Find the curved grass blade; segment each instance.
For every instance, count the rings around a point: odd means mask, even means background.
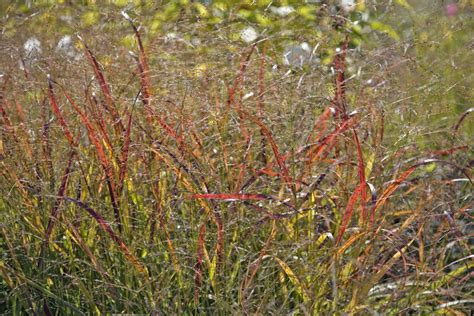
[[[293,185],[290,177],[288,168],[287,168],[283,157],[280,153],[278,146],[275,141],[269,128],[259,119],[255,117],[249,113],[241,109],[238,109],[244,117],[258,125],[270,144],[271,147],[278,165],[280,169],[282,174],[282,178],[291,191],[294,191],[294,185]]]
[[[44,239],[44,243],[47,245],[55,223],[57,219],[59,213],[59,209],[62,201],[62,197],[63,197],[67,188],[68,181],[72,170],[72,164],[76,151],[71,151],[69,156],[68,163],[63,175],[60,187],[57,194],[58,197],[55,202],[52,210],[49,219]]]
[[[285,273],[288,277],[295,288],[298,294],[302,297],[305,302],[309,300],[309,297],[305,288],[304,288],[302,283],[290,267],[282,260],[277,257],[275,257],[276,262],[277,261],[281,268]]]
[[[115,103],[111,94],[109,86],[105,79],[105,78],[97,60],[94,55],[85,42],[83,38],[79,35],[77,35],[78,38],[83,45],[85,54],[94,71],[96,77],[99,82],[100,87],[106,101],[106,105],[107,109],[111,115],[113,120],[113,126],[116,127],[117,132],[125,130],[124,129],[122,122],[118,112],[115,106]]]
[[[357,124],[355,117],[351,117],[350,119],[344,120],[342,124],[341,124],[330,134],[323,139],[317,144],[313,148],[313,145],[308,151],[307,156],[309,160],[309,163],[313,163],[315,161],[320,157],[323,152],[328,152],[334,145],[336,137],[350,128]]]
[[[359,185],[352,194],[350,198],[346,207],[346,210],[343,217],[342,222],[337,239],[336,244],[339,244],[347,227],[352,216],[353,210],[355,206],[355,204],[361,193],[362,188],[360,184]]]
[[[115,155],[113,146],[108,134],[107,130],[107,126],[105,122],[104,118],[102,114],[102,111],[98,105],[98,102],[93,93],[90,97],[86,91],[86,97],[91,107],[91,111],[89,112],[93,115],[92,116],[99,128],[99,130],[102,136],[107,148],[113,157]]]
[[[110,226],[102,216],[86,203],[76,199],[64,196],[60,198],[75,204],[81,208],[85,210],[96,220],[99,225],[110,237],[119,247],[129,261],[139,273],[144,274],[146,271],[145,267],[139,261],[130,251],[123,241],[118,237]]]
[[[139,30],[135,25],[129,15],[125,12],[121,11],[122,16],[130,23],[135,35],[139,49],[139,56],[138,58],[139,62],[140,80],[142,89],[143,97],[143,102],[146,107],[150,106],[151,94],[151,84],[150,73],[148,63],[143,44]]]
[[[119,228],[119,231],[122,232],[122,223],[121,223],[119,207],[116,193],[116,189],[114,181],[114,176],[112,166],[106,156],[104,149],[97,136],[95,129],[84,112],[82,112],[71,96],[70,96],[63,87],[63,93],[70,103],[78,113],[82,121],[87,128],[89,137],[94,145],[98,155],[106,177],[106,180],[115,216],[115,220]]]
[[[472,107],[470,108],[462,114],[455,126],[453,128],[453,135],[457,135],[456,134],[461,124],[464,120],[470,113],[474,112],[474,107]]]
[[[242,56],[242,57],[239,70],[237,75],[234,80],[233,84],[228,90],[227,108],[230,109],[233,103],[234,105],[235,103],[235,94],[238,89],[239,91],[239,88],[243,80],[244,75],[250,60],[250,58],[255,49],[256,45],[256,43],[254,43],[250,48],[250,49],[246,57]]]
[[[77,144],[74,140],[74,138],[68,127],[67,123],[62,115],[58,105],[56,99],[54,92],[53,85],[52,86],[53,81],[48,73],[48,95],[50,102],[52,108],[54,113],[60,124],[64,134],[71,146],[75,147],[78,145]]]
[[[375,211],[385,204],[387,200],[393,193],[403,182],[406,178],[414,172],[420,166],[432,163],[442,163],[450,165],[456,168],[461,170],[465,175],[471,184],[473,183],[471,178],[465,169],[461,168],[450,162],[437,159],[425,159],[420,162],[410,167],[388,186],[380,196],[380,197],[372,211],[371,219],[374,219],[375,215]]]

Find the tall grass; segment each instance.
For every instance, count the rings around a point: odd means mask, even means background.
[[[349,81],[349,55],[352,60],[362,57],[350,49],[351,33],[341,39],[339,52],[333,56],[334,74],[321,68],[308,73],[297,69],[286,69],[274,57],[272,40],[266,39],[246,47],[236,45],[228,54],[235,54],[230,63],[223,54],[214,57],[187,50],[180,41],[167,45],[154,43],[125,12],[124,16],[137,43],[132,55],[119,50],[117,59],[107,66],[107,51],[92,36],[79,36],[84,58],[64,66],[60,58],[54,54],[26,75],[13,66],[2,76],[0,160],[1,167],[0,196],[0,292],[0,312],[42,314],[135,313],[168,314],[344,314],[467,314],[472,306],[472,246],[470,242],[472,211],[472,145],[467,131],[472,108],[446,122],[432,148],[419,149],[402,129],[396,130],[397,110],[378,107],[381,92]],[[193,72],[201,62],[209,69]]]

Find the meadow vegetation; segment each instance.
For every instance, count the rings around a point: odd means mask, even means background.
[[[220,1],[161,1],[79,1],[1,2],[0,106],[0,313],[53,315],[119,313],[167,314],[245,314],[468,315],[474,306],[472,256],[474,95],[474,26],[472,1],[460,1],[450,7],[443,1],[354,1],[353,8],[338,7],[330,1]]]

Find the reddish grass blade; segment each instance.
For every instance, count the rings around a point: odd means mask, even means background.
[[[86,92],[88,102],[91,106],[91,111],[93,118],[96,122],[99,127],[99,129],[104,140],[107,146],[113,157],[114,155],[114,150],[107,131],[107,126],[103,117],[101,108],[98,105],[97,99],[95,97],[93,93],[92,96],[88,96]]]
[[[113,119],[113,125],[118,127],[119,131],[123,131],[124,128],[119,115],[115,106],[115,104],[111,94],[109,86],[106,81],[102,71],[94,55],[87,45],[84,40],[81,36],[77,35],[78,38],[84,47],[84,51],[86,56],[94,71],[96,77],[99,82],[100,87],[106,101],[106,106]]]
[[[193,194],[191,198],[198,199],[220,200],[232,201],[253,200],[264,200],[268,199],[268,196],[261,194],[249,194],[227,193],[221,193],[219,194]]]
[[[238,192],[242,192],[257,180],[260,176],[265,175],[272,177],[279,177],[283,179],[283,176],[281,172],[278,172],[272,169],[278,164],[275,162],[269,162],[266,167],[260,169],[256,171],[254,171],[254,173],[242,186]],[[300,186],[305,183],[301,180],[295,179],[293,177],[289,176],[288,178],[290,182],[291,183],[295,182],[296,186]],[[290,154],[286,154],[281,156],[283,162],[285,162],[290,156]],[[297,154],[301,152],[300,150]]]
[[[9,76],[7,75],[8,76],[4,79],[4,83],[2,86],[2,90],[0,94],[0,113],[2,117],[3,121],[3,125],[4,125],[6,130],[13,138],[17,143],[20,143],[20,139],[17,137],[14,126],[13,126],[6,110],[9,107],[8,102],[6,95],[6,90],[9,80]],[[28,152],[28,147],[27,150]]]
[[[239,192],[242,190],[240,189],[244,178],[248,163],[248,158],[250,153],[251,145],[251,139],[249,138],[247,142],[247,146],[243,159],[242,163],[240,165],[239,170],[239,174],[238,174],[235,186],[235,190]]]
[[[410,175],[420,166],[432,163],[436,163],[447,164],[452,166],[460,170],[468,179],[472,184],[473,182],[468,172],[463,168],[459,167],[451,162],[442,160],[434,159],[426,159],[410,167],[388,186],[380,196],[372,211],[370,222],[373,223],[375,216],[375,211],[384,205],[387,200],[393,193],[408,177]]]
[[[361,147],[357,133],[355,129],[352,129],[353,135],[354,140],[356,145],[358,158],[358,168],[359,182],[361,198],[361,208],[362,222],[364,223],[366,219],[367,214],[366,213],[366,204],[367,196],[366,187],[365,168],[362,151]]]
[[[180,144],[182,144],[184,141],[182,137],[176,134],[176,133],[172,127],[161,117],[157,115],[152,111],[152,115],[161,127],[165,130],[167,134],[173,138]]]
[[[49,240],[58,217],[61,204],[66,191],[72,169],[72,163],[76,152],[73,148],[70,153],[67,166],[64,172],[60,186],[48,221],[47,227],[41,249],[40,255],[38,261],[38,267],[41,267],[43,264],[43,255],[49,243]]]
[[[457,151],[466,150],[470,148],[466,145],[463,146],[461,146],[453,147],[448,149],[440,150],[433,151],[431,154],[435,156],[445,156],[450,155]]]
[[[82,121],[87,128],[89,137],[94,145],[98,155],[105,174],[107,184],[115,216],[115,220],[119,228],[119,231],[122,232],[122,225],[120,217],[120,214],[117,197],[115,188],[113,171],[112,166],[109,162],[106,155],[103,147],[98,138],[94,127],[89,120],[87,116],[84,112],[82,112],[78,106],[68,93],[63,88],[63,93],[73,107],[79,115]]]
[[[339,244],[347,227],[352,216],[353,211],[355,206],[355,204],[361,193],[361,185],[359,185],[352,194],[350,198],[346,207],[346,210],[344,214],[339,232],[337,239],[336,244]]]
[[[150,107],[148,107],[149,113],[150,111],[150,116],[156,120],[160,126],[164,129],[166,133],[174,139],[182,146],[184,145],[184,138],[176,133],[172,126],[167,123],[164,118],[163,118],[154,112],[154,110]]]
[[[457,135],[456,134],[461,124],[464,120],[470,113],[474,112],[474,107],[473,107],[471,108],[470,108],[462,114],[455,126],[453,128],[453,135]]]
[[[234,105],[235,103],[235,94],[236,92],[239,88],[243,80],[243,77],[250,60],[250,58],[255,49],[256,45],[256,43],[251,46],[249,51],[245,58],[242,56],[241,62],[240,64],[240,68],[237,75],[234,80],[233,85],[228,89],[228,93],[227,108],[230,109],[233,103]]]
[[[322,137],[326,131],[328,121],[332,112],[330,107],[327,107],[323,113],[319,117],[316,123],[315,123],[311,132],[307,137],[306,144],[309,144],[313,142],[317,143],[321,141]],[[307,158],[303,168],[303,171],[300,177],[299,181],[303,181],[311,172],[312,160]],[[297,154],[299,154],[307,150],[307,148],[311,149],[313,146],[305,147],[298,149]],[[318,129],[319,131],[317,135],[315,134]],[[309,154],[306,156],[308,157],[311,155]]]
[[[272,148],[277,163],[281,170],[282,178],[291,191],[294,191],[294,187],[290,178],[288,169],[285,164],[284,158],[280,153],[279,149],[273,137],[271,132],[267,126],[263,122],[257,118],[241,109],[240,110],[244,117],[258,125],[270,144]]]
[[[194,296],[194,302],[197,306],[199,299],[199,293],[201,285],[202,277],[202,268],[204,248],[206,228],[206,223],[203,223],[200,228],[198,240],[197,259],[197,261],[195,267],[195,277],[194,279],[195,283]]]
[[[328,152],[333,146],[335,142],[336,137],[350,128],[357,124],[357,120],[353,117],[343,121],[343,123],[338,126],[332,133],[327,136],[317,144],[309,149],[307,154],[308,160],[308,164],[311,164],[319,158],[324,151]]]
[[[5,125],[6,129],[9,133],[14,134],[14,130],[13,126],[5,109],[6,105],[6,99],[4,99],[3,102],[0,103],[0,112],[2,116],[3,120],[3,124]],[[14,137],[16,138],[16,134]]]
[[[374,210],[372,211],[374,212],[383,205],[386,201],[392,194],[403,182],[406,178],[414,172],[419,165],[413,165],[404,172],[386,188],[382,194],[377,202]],[[371,221],[374,217],[374,214],[371,214]]]
[[[266,48],[266,42],[262,42],[262,52],[260,58],[259,70],[258,79],[259,93],[257,99],[257,112],[259,120],[263,120],[265,104],[264,105],[265,83],[265,70]],[[261,137],[260,159],[264,164],[268,164],[266,153],[266,139],[263,131],[260,131]]]
[[[250,134],[247,129],[243,122],[244,120],[244,116],[242,112],[242,86],[244,75],[250,60],[250,58],[256,47],[256,42],[251,47],[247,55],[242,55],[240,64],[240,68],[232,86],[228,90],[228,96],[227,107],[229,110],[233,104],[238,111],[239,121],[239,127],[247,148],[250,146]],[[242,167],[246,165],[248,157],[245,154],[243,161]],[[235,94],[237,93],[240,95],[239,100],[236,100]],[[242,175],[243,168],[240,170]],[[238,180],[237,187],[240,185]]]
[[[75,147],[78,145],[77,144],[74,140],[74,138],[68,127],[64,118],[62,115],[58,105],[56,99],[53,88],[52,82],[53,82],[49,74],[48,75],[48,95],[50,102],[52,108],[54,113],[60,124],[64,134],[71,146]]]
[[[145,274],[146,270],[145,268],[139,261],[130,251],[124,242],[118,237],[110,226],[102,216],[86,203],[76,199],[69,197],[65,196],[61,198],[75,204],[81,208],[85,210],[96,220],[99,225],[110,237],[119,247],[129,261],[139,273]]]
[[[306,142],[307,144],[313,142],[317,142],[322,136],[326,130],[327,126],[327,123],[330,117],[331,112],[331,108],[327,107],[324,112],[320,115],[316,123],[315,123],[311,132],[308,136]],[[315,134],[316,130],[319,130],[318,134],[316,137]]]
[[[9,107],[9,103],[6,95],[6,91],[7,87],[10,77],[11,76],[7,75],[2,86],[1,92],[0,95],[0,113],[2,117],[3,124],[5,127],[6,132],[8,132],[13,138],[17,143],[21,143],[19,138],[18,138],[14,127],[11,122],[10,118],[7,112],[7,110]],[[26,149],[29,156],[31,159],[31,151],[27,145]]]
[[[135,25],[132,20],[126,12],[122,11],[121,13],[124,18],[130,23],[135,35],[139,49],[139,64],[140,80],[142,89],[143,99],[142,99],[145,106],[147,107],[150,105],[151,93],[151,80],[149,75],[150,73],[147,59],[141,37],[139,30]]]
[[[14,93],[15,107],[17,111],[18,115],[18,116],[21,122],[25,122],[26,121],[26,117],[22,106],[15,94]]]
[[[336,74],[335,81],[335,95],[331,103],[336,111],[335,116],[339,118],[346,119],[347,117],[346,101],[345,94],[345,70],[346,66],[345,62],[346,54],[349,42],[349,38],[347,35],[340,52],[335,55],[334,62],[334,66]]]

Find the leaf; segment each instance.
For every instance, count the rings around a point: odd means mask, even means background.
[[[199,299],[199,293],[202,280],[202,270],[203,256],[205,249],[204,242],[205,244],[206,223],[203,223],[200,228],[199,236],[198,238],[197,261],[195,267],[195,275],[194,280],[195,284],[194,295],[194,302],[197,306]]]
[[[218,256],[216,255],[215,255],[212,260],[209,269],[209,279],[211,280],[211,284],[214,290],[217,291],[216,286],[217,285],[216,280],[217,261]]]
[[[61,205],[62,199],[66,191],[69,178],[70,174],[72,170],[72,163],[75,155],[75,151],[71,151],[69,156],[68,163],[63,176],[60,187],[57,194],[58,197],[55,202],[49,219],[44,239],[44,243],[47,244],[49,241],[50,236],[53,230],[54,225],[57,219],[59,213],[59,209]]]
[[[376,155],[374,150],[372,153],[370,153],[366,159],[365,168],[365,175],[366,179],[369,178],[372,171],[374,162],[375,161],[375,157]]]
[[[342,222],[337,239],[336,244],[339,244],[342,239],[343,235],[352,216],[353,210],[355,206],[355,204],[360,194],[361,190],[361,185],[359,185],[354,191],[351,196],[347,204],[345,213],[344,214]]]
[[[121,221],[120,214],[116,192],[116,188],[114,180],[114,175],[112,167],[106,155],[103,147],[98,137],[95,129],[88,117],[78,106],[69,94],[63,88],[63,93],[69,102],[77,112],[87,129],[89,137],[95,148],[99,157],[100,161],[105,173],[107,185],[109,190],[111,201],[115,216],[115,220],[118,225],[120,231],[122,231],[122,225]]]
[[[100,14],[99,12],[94,10],[95,11],[88,11],[84,13],[81,17],[82,22],[86,28],[87,27],[88,27],[98,23],[98,22],[100,18]]]
[[[65,136],[71,145],[71,146],[76,147],[77,145],[71,132],[70,131],[68,126],[63,116],[62,115],[56,100],[52,83],[52,80],[49,74],[48,77],[48,95],[50,102],[52,108],[55,115],[59,122]]]
[[[435,163],[431,163],[425,166],[425,170],[429,173],[433,172],[436,168],[436,164]]]
[[[370,23],[370,27],[374,30],[379,31],[385,33],[394,39],[398,41],[400,40],[400,38],[397,32],[389,25],[383,23],[379,21],[373,21]]]
[[[316,20],[316,7],[313,5],[304,5],[306,6],[302,6],[297,9],[298,14],[300,15],[307,20],[312,21]]]
[[[348,238],[346,242],[337,250],[337,254],[338,256],[343,254],[352,244],[362,237],[365,233],[366,232],[360,232],[356,234],[355,234]]]
[[[97,60],[92,52],[87,45],[84,40],[81,36],[77,35],[78,38],[82,44],[84,49],[83,49],[86,56],[94,71],[96,78],[99,82],[100,87],[106,101],[105,104],[113,119],[113,124],[116,129],[117,133],[124,130],[121,119],[115,106],[115,104],[110,91],[110,88],[101,69]]]
[[[453,128],[453,134],[455,135],[457,132],[460,126],[463,121],[470,113],[474,112],[474,107],[473,107],[471,108],[470,108],[462,114],[455,126]]]
[[[362,211],[361,213],[362,221],[365,222],[366,216],[366,201],[367,197],[366,192],[366,186],[365,168],[362,151],[359,139],[357,133],[355,129],[352,129],[354,140],[356,144],[358,159],[358,169],[359,181],[361,200],[361,207]]]
[[[300,281],[292,270],[285,262],[280,259],[276,257],[275,258],[275,259],[288,277],[293,285],[296,289],[297,293],[302,297],[304,301],[308,301],[309,300],[309,296],[307,294]]]
[[[203,18],[205,18],[209,17],[209,13],[206,7],[202,3],[196,2],[197,3],[193,3],[194,8],[198,11],[199,15]]]
[[[64,196],[62,199],[75,204],[81,208],[85,210],[96,220],[99,225],[111,238],[118,245],[120,249],[124,254],[125,256],[132,264],[139,273],[144,274],[146,273],[146,268],[142,264],[130,251],[123,241],[118,237],[104,218],[91,207],[86,203],[76,199]]]
[[[412,8],[407,1],[408,0],[395,0],[395,2],[401,6],[406,8],[407,9],[412,10]]]

